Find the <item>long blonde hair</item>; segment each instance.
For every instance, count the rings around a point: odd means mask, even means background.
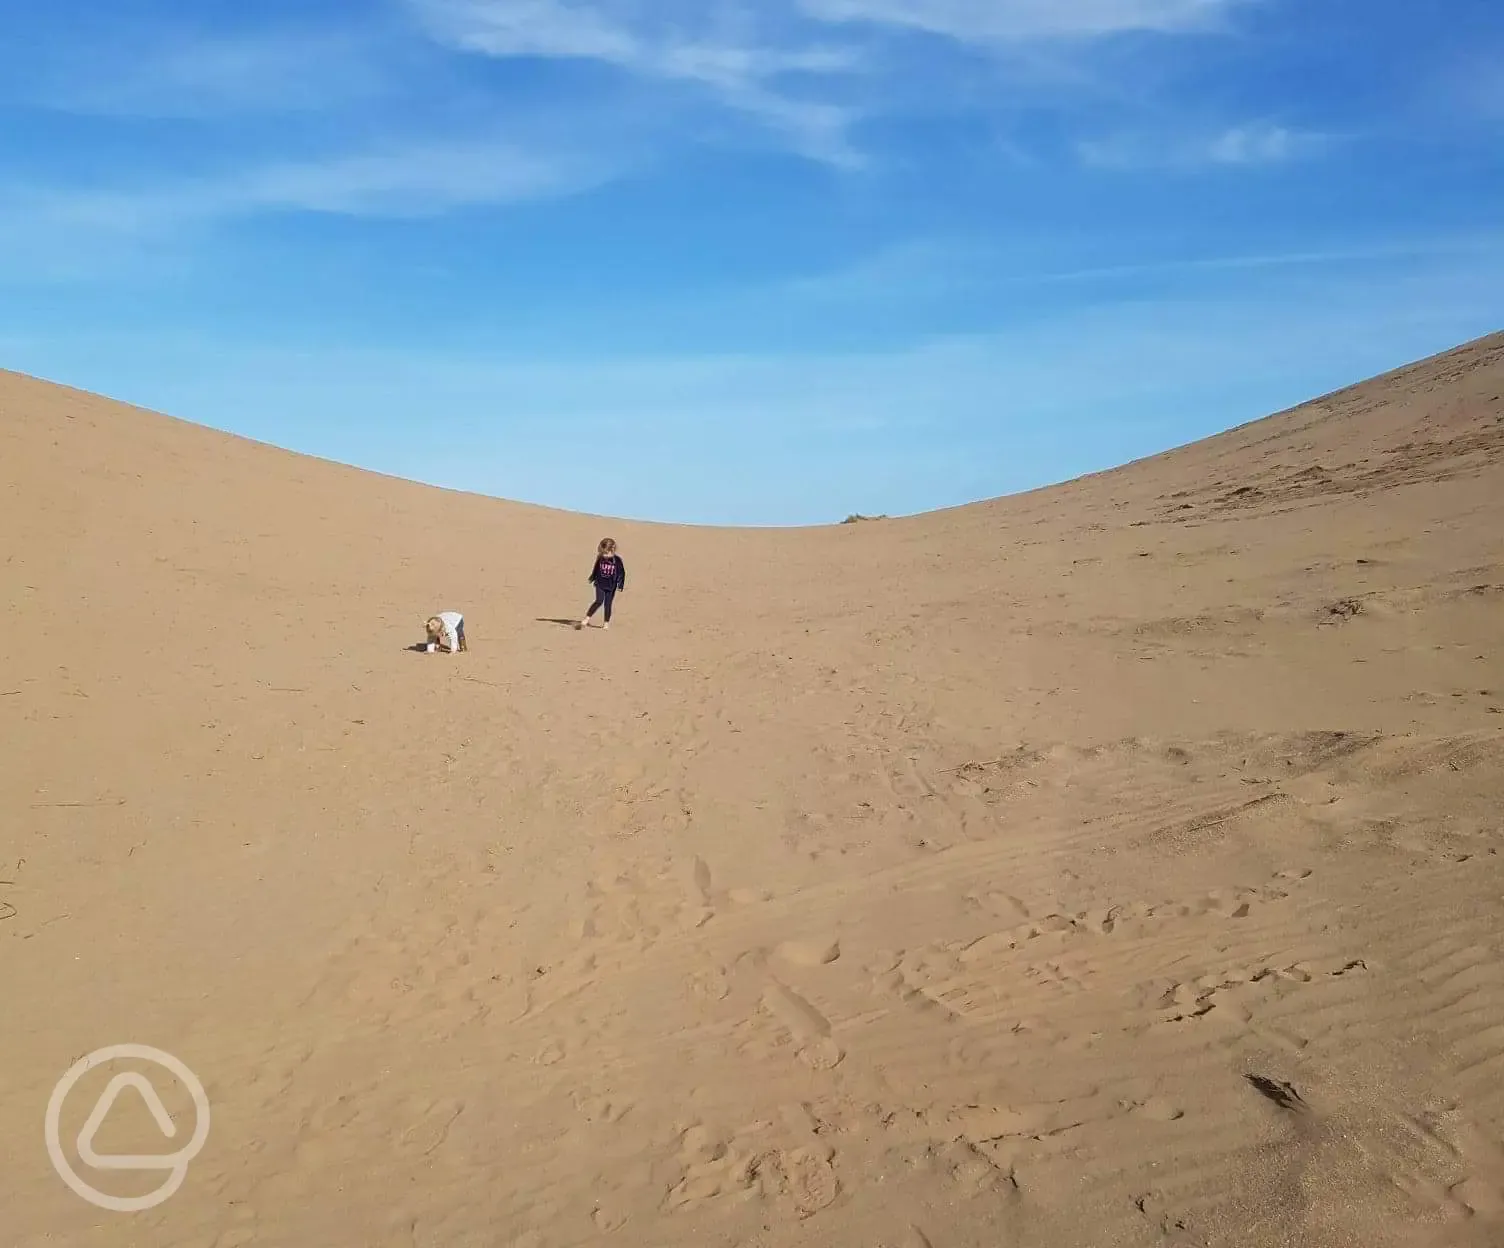
[[[615,554],[617,549],[617,544],[614,538],[606,537],[601,540],[598,547],[598,554]]]

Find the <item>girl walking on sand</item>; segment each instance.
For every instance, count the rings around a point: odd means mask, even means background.
[[[595,587],[595,600],[577,624],[576,629],[583,629],[598,610],[603,609],[603,628],[608,629],[611,621],[614,596],[620,590],[624,590],[626,577],[624,563],[618,554],[615,540],[608,537],[599,542],[597,555],[588,579]]]

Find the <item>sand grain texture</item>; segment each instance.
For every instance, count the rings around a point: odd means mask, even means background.
[[[611,522],[428,489],[263,447],[12,374],[0,375],[0,531],[4,549],[0,791],[0,1177],[7,1244],[176,1248],[560,1248],[603,1243],[665,1248],[1149,1248],[1504,1244],[1504,334],[1205,442],[1049,490],[920,517],[796,531],[716,531]],[[171,1201],[133,1216],[95,1210],[62,1186],[41,1143],[53,1083],[84,1052],[125,1041],[171,1050],[203,1079],[215,1115],[208,1145]],[[592,548],[605,531],[618,537],[632,574],[612,631],[574,632]],[[427,613],[463,609],[471,652],[454,658],[410,653]],[[160,1151],[144,1111],[109,1127],[110,1150]],[[156,1176],[113,1175],[98,1183],[126,1195],[156,1187]]]

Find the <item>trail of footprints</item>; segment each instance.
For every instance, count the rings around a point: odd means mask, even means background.
[[[1310,876],[1310,871],[1280,872],[1264,887],[1212,891],[1195,900],[1130,905],[1072,913],[1048,907],[1036,918],[1024,900],[998,893],[976,895],[975,903],[1012,922],[1003,930],[964,945],[927,948],[878,958],[879,988],[946,1017],[964,1020],[1004,969],[1018,982],[1058,992],[1079,993],[1086,989],[1062,958],[1021,964],[1016,950],[1046,934],[1109,937],[1152,922],[1210,915],[1232,922],[1247,917],[1255,906],[1286,899],[1288,888]],[[824,1145],[777,1149],[758,1141],[759,1127],[729,1138],[717,1138],[701,1125],[685,1130],[678,1157],[683,1173],[665,1198],[665,1209],[683,1210],[713,1199],[761,1196],[806,1217],[830,1204],[838,1190],[834,1152]],[[1180,1108],[1155,1096],[1125,1099],[1094,1094],[1059,1103],[960,1106],[941,1111],[943,1121],[919,1114],[920,1136],[963,1142],[991,1184],[1007,1176],[1011,1158],[1033,1149],[1063,1147],[1078,1129],[1124,1116],[1168,1124],[1183,1117]],[[749,959],[763,978],[755,1016],[740,1028],[743,1055],[758,1061],[792,1057],[815,1071],[832,1071],[846,1056],[829,1019],[814,1001],[778,978],[777,967],[818,968],[840,959],[837,941],[787,941]],[[1274,978],[1293,984],[1364,969],[1361,963],[1333,966],[1299,962],[1288,966],[1213,973],[1185,983],[1160,984],[1144,1005],[1166,1021],[1203,1014],[1219,1003],[1218,994]],[[965,1046],[1003,1042],[1001,1037],[967,1031],[952,1045],[951,1064],[974,1071],[987,1057]],[[725,971],[703,972],[699,988],[715,1000],[724,999],[728,986]],[[1034,1027],[1028,1019],[1019,1018],[1011,1034]]]
[[[1053,933],[1076,931],[1110,936],[1119,927],[1147,920],[1187,919],[1207,914],[1230,919],[1247,918],[1257,903],[1283,901],[1289,896],[1288,888],[1311,877],[1311,870],[1280,871],[1262,888],[1215,889],[1195,901],[1132,902],[1076,912],[1047,907],[1037,918],[1022,900],[1005,892],[969,893],[963,900],[968,907],[1014,922],[984,940],[1007,941],[1013,949],[1028,941]]]
[[[1322,978],[1337,978],[1369,970],[1362,958],[1327,962],[1301,962],[1281,967],[1267,965],[1218,971],[1188,981],[1149,986],[1141,1005],[1155,1012],[1156,1021],[1173,1024],[1196,1021],[1221,1008],[1239,1023],[1248,1024],[1253,1018],[1243,1004],[1262,990],[1279,983],[1305,985]]]
[[[681,1134],[677,1158],[683,1176],[669,1190],[663,1204],[667,1211],[689,1210],[719,1198],[745,1199],[758,1198],[781,1205],[800,1217],[809,1217],[832,1204],[841,1190],[833,1165],[834,1148],[814,1140],[790,1145],[789,1122],[781,1132],[771,1123],[756,1123],[728,1137],[715,1135],[703,1123],[690,1126]]]
[[[1150,935],[1155,924],[1209,916],[1231,921],[1247,919],[1257,906],[1287,900],[1290,887],[1310,877],[1310,870],[1279,871],[1263,888],[1216,889],[1193,901],[1135,902],[1074,912],[1056,907],[1043,907],[1037,918],[1023,899],[1001,892],[972,893],[964,899],[969,906],[1005,920],[1010,925],[967,942],[950,942],[890,956],[877,966],[877,987],[918,1009],[938,1011],[958,1020],[987,1015],[1007,999],[1004,980],[1017,986],[1047,989],[1064,994],[1082,993],[1086,986],[1064,957],[1021,963],[1017,953],[1050,936],[1066,940],[1073,936],[1134,938]],[[1299,978],[1294,968],[1288,978]]]
[[[1275,873],[1260,886],[1214,889],[1190,899],[1143,901],[1080,909],[1039,900],[1021,889],[976,888],[962,900],[991,930],[978,938],[880,954],[867,964],[878,992],[953,1028],[941,1051],[971,1097],[979,1070],[997,1069],[1023,1033],[1054,1044],[1091,1045],[1091,1027],[1051,1029],[1052,1007],[1090,994],[1100,958],[1076,957],[1103,940],[1127,949],[1170,924],[1241,924],[1291,897],[1310,870]],[[523,1015],[535,1017],[600,980],[613,960],[628,964],[656,944],[677,936],[696,946],[716,915],[769,900],[758,890],[719,889],[703,858],[603,869],[588,886],[573,931],[578,954],[533,988]],[[388,940],[352,937],[351,958],[334,967],[316,988],[378,1025],[442,1007],[470,1021],[502,1008],[488,971],[471,953],[491,945],[488,912],[426,919]],[[857,1047],[860,1025],[834,1026],[832,1005],[817,988],[819,971],[843,957],[837,940],[801,939],[775,943],[738,964],[721,965],[707,956],[685,979],[682,991],[707,1010],[728,1001],[740,971],[753,972],[746,1017],[734,1034],[743,1056],[760,1061],[793,1061],[816,1073],[834,1072],[847,1058],[842,1039]],[[826,1140],[786,1123],[753,1123],[727,1134],[697,1122],[683,1128],[672,1147],[677,1171],[662,1200],[665,1211],[691,1210],[718,1199],[765,1201],[798,1218],[811,1217],[835,1203],[841,1192],[836,1153]],[[927,1112],[907,1105],[923,1148],[948,1148],[952,1169],[1006,1190],[1014,1157],[1069,1147],[1074,1133],[1123,1118],[1141,1125],[1179,1121],[1180,1107],[1152,1096],[1093,1095],[1054,1103],[940,1105]],[[1361,976],[1370,970],[1361,959],[1253,958],[1244,964],[1201,960],[1196,973],[1125,984],[1132,1009],[1123,1029],[1196,1028],[1222,1020],[1245,1026],[1266,996]],[[1504,1219],[1504,1152],[1477,1134],[1464,1177],[1425,1195],[1465,1215]],[[1480,974],[1471,960],[1453,975],[1450,962],[1435,963],[1452,978],[1438,980],[1437,1015],[1457,1014],[1458,1056],[1495,1069],[1498,1035],[1467,1030],[1466,993]],[[470,1121],[460,1101],[406,1105],[393,1149],[423,1157],[442,1149],[452,1130]],[[608,1075],[571,1093],[575,1110],[592,1123],[614,1127],[635,1109]],[[317,1163],[356,1115],[341,1101],[310,1117],[296,1144],[299,1164]],[[897,798],[916,803],[937,795],[914,767],[900,767],[890,787]],[[546,1036],[521,1059],[551,1069],[570,1056],[556,1037]],[[1152,1204],[1139,1210],[1169,1233],[1185,1226]],[[599,1036],[582,1020],[567,1032],[588,1048]],[[616,1218],[602,1214],[597,1229],[611,1231]]]

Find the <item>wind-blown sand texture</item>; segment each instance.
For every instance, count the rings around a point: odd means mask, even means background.
[[[1504,1244],[1504,333],[1208,441],[1052,489],[929,515],[809,530],[718,531],[614,522],[434,490],[279,451],[12,374],[0,375],[0,506],[5,644],[0,672],[0,1179],[6,1244],[172,1248],[730,1248],[1053,1248]],[[209,1141],[176,1196],[143,1214],[99,1211],[62,1185],[42,1144],[52,1085],[81,1054],[127,1041],[170,1050],[202,1078],[214,1111]],[[611,631],[574,632],[597,539],[618,537],[631,576]],[[123,1098],[100,1151],[164,1151],[146,1108]],[[471,650],[455,657],[410,652],[430,612],[463,609]],[[151,1191],[161,1175],[94,1176],[110,1192]],[[63,1119],[72,1139],[92,1103],[82,1092]]]

